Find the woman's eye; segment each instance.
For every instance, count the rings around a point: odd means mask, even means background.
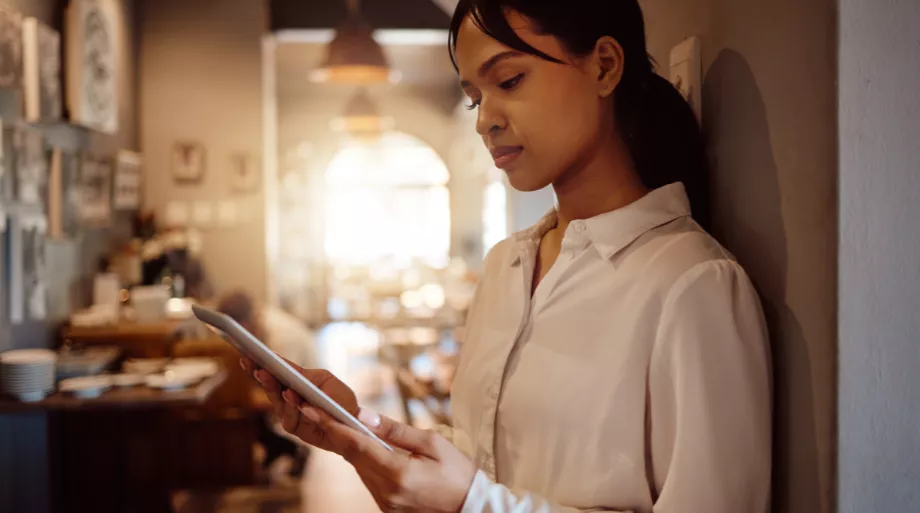
[[[466,109],[469,110],[473,110],[477,108],[480,104],[481,100],[476,99],[478,100],[472,100],[472,102],[468,105],[466,105]]]
[[[521,73],[508,80],[499,83],[499,87],[504,90],[510,90],[517,86],[525,75]]]

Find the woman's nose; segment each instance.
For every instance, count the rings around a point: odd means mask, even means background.
[[[507,123],[505,118],[502,114],[499,109],[493,106],[491,102],[487,103],[484,99],[480,105],[478,111],[478,115],[476,127],[477,132],[483,136],[491,135],[501,131],[505,128]]]

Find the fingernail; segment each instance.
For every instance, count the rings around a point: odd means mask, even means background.
[[[264,371],[257,371],[255,374],[257,380],[264,385],[267,381],[267,377],[265,376]]]
[[[246,371],[246,368],[244,360],[241,358],[239,361],[240,366],[243,371]]]
[[[308,406],[301,407],[301,413],[309,420],[314,423],[319,423],[320,419],[318,414],[312,407]]]
[[[374,428],[379,427],[381,423],[381,419],[379,414],[369,409],[360,408],[358,417],[360,421],[369,427]]]

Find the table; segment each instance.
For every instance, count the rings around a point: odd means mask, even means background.
[[[37,410],[56,411],[60,410],[75,411],[110,409],[144,409],[156,407],[172,407],[191,406],[204,403],[218,387],[227,380],[227,370],[222,368],[216,374],[203,380],[197,384],[183,389],[168,391],[153,389],[143,386],[124,388],[115,387],[107,391],[97,398],[83,399],[64,392],[57,392],[38,402],[26,403],[4,398],[0,400],[0,414],[33,411]]]
[[[175,454],[182,454],[182,445],[190,443],[183,428],[176,421],[176,408],[195,407],[206,402],[227,378],[228,372],[223,366],[217,374],[183,390],[163,391],[140,387],[109,390],[97,399],[81,399],[58,393],[36,403],[21,403],[6,399],[0,400],[0,421],[15,422],[33,426],[27,440],[36,447],[27,453],[0,458],[0,473],[8,483],[0,488],[0,505],[31,513],[62,512],[169,512],[169,499],[176,473]],[[30,475],[23,475],[22,468],[30,468]]]

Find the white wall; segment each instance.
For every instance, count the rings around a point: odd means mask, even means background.
[[[252,217],[238,228],[205,231],[203,261],[218,292],[241,286],[260,299],[266,295],[266,257],[263,198],[261,193],[241,197],[232,195],[225,178],[230,156],[234,152],[247,151],[262,159],[262,78],[261,39],[265,25],[265,8],[261,0],[157,0],[140,3],[141,17],[140,123],[141,143],[148,171],[145,192],[146,203],[161,215],[169,201],[216,200],[234,197],[247,204]],[[207,173],[199,186],[179,185],[173,182],[170,170],[170,151],[176,140],[199,140],[207,151]]]
[[[920,511],[920,286],[920,135],[920,56],[920,34],[920,4],[915,0],[840,0],[839,97],[840,165],[839,454],[839,509],[840,513]]]

